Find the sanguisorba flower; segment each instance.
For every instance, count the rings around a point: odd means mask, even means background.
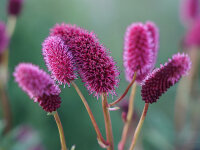
[[[187,25],[188,23],[192,23],[193,22],[198,18],[200,17],[200,0],[181,0],[181,13],[180,11],[181,18],[183,21],[183,23]]]
[[[200,18],[196,20],[193,24],[188,30],[185,36],[185,40],[184,42],[187,47],[200,47]]]
[[[69,86],[70,82],[70,81],[74,80],[76,77],[74,70],[73,58],[71,53],[68,49],[64,42],[60,37],[56,36],[51,36],[47,38],[46,38],[42,45],[42,50],[45,62],[49,71],[51,72],[53,78],[59,82],[60,84],[64,84],[65,86],[66,82]]]
[[[22,9],[22,7],[24,0],[8,0],[8,13],[9,15],[18,16],[20,13]]]
[[[61,92],[59,88],[54,82],[48,74],[37,66],[30,63],[20,63],[20,64],[16,66],[14,74],[15,80],[19,85],[22,89],[24,91],[29,95],[31,99],[34,99],[34,102],[38,102],[41,107],[46,111],[49,112],[56,111],[60,106],[61,101],[59,96],[60,92]]]
[[[147,75],[153,68],[155,64],[157,56],[159,40],[158,41],[159,36],[158,29],[155,25],[154,23],[148,22],[146,24],[138,23],[134,23],[127,27],[124,40],[124,52],[123,56],[125,71],[126,79],[130,82],[132,81],[134,73],[136,72],[137,73],[136,80],[140,84]]]
[[[148,31],[150,32],[150,36],[152,37],[152,41],[151,44],[152,42],[153,57],[152,56],[153,60],[152,68],[154,67],[156,62],[159,48],[159,30],[155,23],[149,21],[147,22],[146,22],[145,26],[146,26]]]
[[[169,88],[179,81],[182,76],[187,75],[191,67],[191,61],[188,55],[183,53],[183,54],[178,53],[178,54],[173,55],[172,59],[169,59],[169,61],[163,65],[159,66],[161,67],[156,69],[154,71],[147,76],[143,84],[142,83],[142,88],[141,92],[142,98],[146,103],[152,103],[157,102],[157,101],[161,95],[167,91],[168,89]]]
[[[58,24],[53,27],[50,34],[52,36],[58,36],[62,38],[65,42],[72,54],[75,61],[78,72],[82,80],[90,93],[92,94],[92,93],[96,96],[98,96],[105,92],[108,93],[115,94],[115,89],[118,85],[119,79],[118,80],[119,73],[118,69],[110,54],[106,48],[101,44],[100,43],[95,34],[84,29],[76,26],[77,25],[65,24],[64,23],[60,25]]]
[[[6,31],[6,27],[4,23],[0,21],[0,54],[5,50],[8,45],[9,39],[8,35]]]

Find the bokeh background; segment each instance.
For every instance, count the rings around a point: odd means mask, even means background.
[[[16,65],[20,62],[31,62],[38,65],[43,69],[47,70],[41,54],[41,44],[48,35],[49,29],[57,23],[65,22],[78,25],[96,33],[101,41],[110,51],[121,71],[119,88],[117,90],[118,95],[121,95],[128,84],[124,77],[124,71],[122,58],[123,48],[123,38],[126,27],[133,22],[145,22],[149,20],[154,21],[160,29],[160,49],[156,66],[167,61],[173,54],[180,50],[180,43],[181,39],[184,34],[184,28],[179,18],[179,0],[98,0],[25,0],[23,10],[17,21],[16,29],[10,43],[10,49],[9,70],[10,76],[8,86],[9,96],[12,109],[13,123],[14,128],[23,124],[27,124],[33,127],[38,132],[40,140],[47,150],[56,150],[60,149],[60,142],[56,124],[52,116],[47,116],[47,114],[22,91],[14,81],[12,74]],[[141,142],[144,150],[172,150],[175,142],[174,113],[174,104],[176,89],[177,85],[173,87],[164,95],[160,99],[157,103],[150,105],[147,117],[142,131],[140,137]],[[101,150],[96,139],[96,134],[86,111],[79,97],[73,88],[62,87],[62,105],[58,111],[62,120],[68,148],[75,144],[77,150]],[[104,123],[101,106],[101,101],[88,94],[81,81],[76,81],[91,107],[100,129],[104,134]],[[120,141],[123,124],[120,111],[111,112],[114,136],[115,148],[116,150],[119,139]],[[7,21],[7,0],[0,0],[0,20]],[[141,113],[145,102],[141,100],[140,87],[137,90],[135,105],[139,116]],[[109,97],[109,101],[115,100],[116,98]],[[2,120],[2,114],[0,117]],[[23,150],[23,148],[18,149]]]

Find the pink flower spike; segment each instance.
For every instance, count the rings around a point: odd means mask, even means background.
[[[0,54],[4,52],[3,51],[7,48],[9,42],[9,38],[7,33],[6,32],[6,27],[4,23],[0,21]]]
[[[53,36],[58,36],[62,38],[65,42],[65,43],[68,47],[76,63],[77,70],[82,80],[90,93],[91,95],[92,93],[97,97],[103,93],[106,92],[106,93],[115,94],[115,89],[118,85],[119,79],[118,80],[119,74],[119,72],[115,62],[114,61],[107,49],[102,45],[100,43],[96,36],[93,32],[89,32],[86,30],[76,26],[77,25],[64,24],[64,23],[60,25],[58,23],[56,26],[51,29],[51,31],[50,35]]]
[[[142,98],[145,102],[146,103],[152,103],[157,102],[157,101],[161,95],[167,91],[168,89],[169,88],[179,81],[181,77],[187,75],[191,67],[191,61],[188,55],[184,54],[185,53],[181,54],[180,53],[173,55],[172,59],[168,59],[170,60],[164,65],[161,65],[160,68],[155,69],[154,71],[147,76],[143,84],[142,83],[142,88],[141,92]]]
[[[185,45],[188,47],[200,47],[200,19],[199,19],[194,22],[194,23],[191,27],[186,34],[185,39]]]
[[[71,54],[68,50],[67,46],[65,45],[63,40],[59,37],[55,36],[51,36],[47,38],[46,38],[42,45],[42,50],[45,62],[49,71],[51,72],[53,79],[58,81],[61,84],[66,84],[70,85],[70,81],[75,79],[76,77],[75,73],[74,75],[74,70],[72,57],[73,58]]]
[[[181,18],[184,24],[188,25],[189,24],[193,23],[196,19],[200,17],[200,0],[181,0],[182,4],[181,5]]]
[[[141,23],[134,23],[129,26],[126,31],[124,41],[124,52],[123,57],[125,70],[126,78],[129,82],[131,82],[133,78],[134,73],[137,72],[136,82],[141,83],[147,75],[154,67],[155,64],[158,51],[158,30],[154,24],[150,22],[147,22],[145,26]]]
[[[13,74],[15,78],[15,80],[19,85],[22,89],[24,91],[29,95],[31,99],[34,99],[34,102],[38,102],[39,104],[45,111],[50,112],[55,111],[60,107],[60,103],[61,103],[59,95],[61,91],[60,90],[58,86],[54,84],[54,82],[48,74],[44,71],[40,69],[39,68],[39,67],[30,63],[20,63],[17,67],[16,65],[15,71]]]
[[[9,1],[8,6],[8,14],[12,15],[17,16],[20,14],[22,7],[22,6],[24,2],[24,0],[7,0]]]
[[[153,62],[152,67],[154,67],[157,60],[157,58],[159,47],[159,30],[155,23],[154,23],[150,21],[149,21],[145,24],[146,26],[148,31],[149,31],[152,38],[152,43],[151,41],[153,48]]]

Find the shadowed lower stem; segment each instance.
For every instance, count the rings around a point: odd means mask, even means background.
[[[10,106],[7,95],[6,91],[4,87],[0,85],[0,91],[1,99],[1,103],[3,110],[3,114],[5,121],[5,128],[3,134],[6,134],[10,131],[12,122],[12,118]]]
[[[6,87],[8,79],[8,65],[9,53],[9,49],[7,48],[0,57],[0,89],[1,99],[3,114],[6,124],[5,123],[5,128],[3,133],[6,134],[10,131],[11,127],[12,116],[11,111],[10,105],[6,91]],[[11,38],[13,33],[15,29],[16,23],[16,17],[13,16],[9,16],[8,18],[7,25],[6,27],[9,38]]]
[[[137,139],[138,139],[139,134],[143,125],[143,123],[145,119],[149,105],[149,103],[145,103],[145,104],[141,117],[137,126],[132,140],[131,145],[129,149],[129,150],[133,150],[136,144]]]
[[[123,150],[126,142],[128,132],[129,126],[130,126],[133,115],[134,109],[134,100],[136,89],[136,84],[134,83],[132,87],[132,89],[129,100],[128,112],[125,124],[124,125],[124,126],[121,139],[120,143],[118,145],[118,150]]]
[[[54,115],[55,120],[59,131],[60,139],[61,143],[61,147],[62,149],[60,150],[67,150],[65,139],[63,128],[58,114],[57,111],[56,111]]]
[[[107,150],[114,150],[113,138],[112,127],[110,116],[110,114],[107,106],[108,106],[107,98],[107,94],[105,93],[103,93],[102,96],[102,106],[104,117],[105,122],[106,136],[108,141],[110,145],[108,146]]]
[[[72,86],[74,87],[81,99],[88,113],[93,125],[96,132],[98,141],[100,145],[100,146],[104,147],[104,148],[108,146],[110,144],[106,141],[105,141],[103,137],[97,124],[93,114],[86,100],[78,87],[72,80],[71,82]]]
[[[125,97],[129,90],[131,86],[132,86],[136,79],[136,73],[134,73],[133,79],[126,89],[125,91],[120,98],[119,98],[115,101],[109,104],[108,103],[108,107],[114,106],[114,105],[118,103]]]

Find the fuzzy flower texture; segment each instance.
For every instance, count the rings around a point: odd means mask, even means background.
[[[56,111],[60,106],[61,101],[60,100],[59,93],[60,95],[60,90],[58,86],[54,84],[54,82],[48,74],[44,71],[40,69],[39,68],[39,67],[30,63],[20,63],[15,69],[14,76],[16,81],[22,89],[24,91],[29,95],[31,99],[34,99],[34,102],[38,102],[41,107],[46,111],[49,112]]]
[[[0,54],[5,50],[8,44],[9,40],[9,38],[6,32],[6,27],[4,23],[2,22],[0,22]]]
[[[58,24],[54,26],[51,30],[50,36],[57,36],[61,38],[65,43],[66,46],[67,44],[68,49],[71,53],[75,63],[76,70],[79,74],[82,80],[90,93],[91,95],[92,93],[96,96],[98,96],[104,93],[108,93],[115,94],[115,89],[118,85],[119,79],[118,80],[119,72],[117,67],[116,67],[112,57],[108,54],[110,54],[106,48],[102,45],[100,43],[96,36],[93,32],[89,32],[86,30],[75,25],[65,24],[64,23],[60,25]]]
[[[179,53],[174,55],[173,55],[172,59],[169,59],[169,61],[163,65],[159,66],[161,67],[154,70],[154,71],[147,76],[142,86],[141,95],[142,95],[142,99],[147,103],[152,103],[157,102],[157,101],[162,94],[166,92],[168,88],[169,88],[179,81],[182,76],[186,75],[189,71],[191,67],[191,61],[188,55]]]
[[[159,45],[159,32],[157,27],[154,23],[150,22],[145,23],[147,24],[138,23],[134,23],[129,26],[128,27],[125,34],[124,43],[124,51],[123,56],[125,71],[126,79],[130,82],[132,81],[134,73],[136,72],[137,73],[136,80],[138,83],[141,83],[147,75],[148,73],[152,71],[156,62]]]
[[[74,75],[74,70],[72,56],[64,42],[60,37],[55,36],[51,36],[47,38],[42,45],[43,46],[43,50],[42,48],[44,59],[45,61],[49,71],[52,73],[52,77],[60,83],[65,85],[67,82],[68,86],[70,84],[70,80],[74,80],[76,77],[75,73]]]

